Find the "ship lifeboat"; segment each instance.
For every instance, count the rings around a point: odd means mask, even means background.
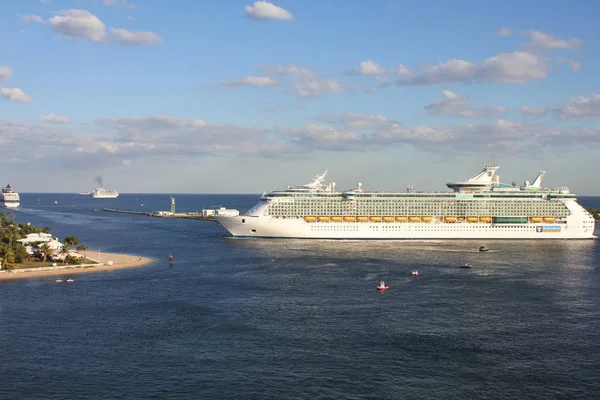
[[[478,217],[467,217],[467,222],[476,222],[478,221]]]
[[[380,291],[388,290],[389,288],[389,286],[382,280],[377,287],[377,290]]]
[[[377,216],[371,216],[370,219],[370,221],[375,222],[379,222],[381,221],[381,217]]]
[[[530,217],[529,220],[531,223],[537,223],[542,222],[542,218],[540,217]]]
[[[408,219],[410,222],[420,222],[421,218],[418,216],[412,216],[408,217]]]
[[[395,218],[396,222],[405,222],[407,221],[407,217],[403,216],[396,216]]]
[[[338,216],[333,216],[330,218],[332,222],[340,222],[342,221],[342,217]]]
[[[314,222],[316,221],[316,217],[312,216],[305,216],[304,218],[305,222]]]
[[[542,218],[544,222],[551,222],[551,223],[555,221],[555,217],[544,217]]]
[[[447,222],[456,222],[456,220],[457,218],[453,216],[446,216],[448,217],[444,217],[444,221]]]
[[[349,222],[355,222],[356,218],[352,216],[344,216],[343,219],[344,221]]]
[[[430,222],[432,221],[432,217],[430,216],[424,216],[421,218],[422,222]]]
[[[321,222],[327,222],[329,221],[329,217],[327,216],[321,216],[317,217],[318,221]]]
[[[395,218],[393,217],[388,216],[384,216],[383,219],[383,221],[388,222],[394,222]]]
[[[356,217],[357,222],[368,222],[368,217],[364,216],[360,216]]]
[[[482,222],[488,223],[491,222],[491,217],[479,217],[479,221]]]

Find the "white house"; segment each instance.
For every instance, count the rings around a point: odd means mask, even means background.
[[[202,216],[206,217],[210,216],[214,216],[215,214],[215,210],[211,209],[203,209],[202,212]]]
[[[173,212],[169,211],[156,211],[154,214],[158,216],[173,216],[174,214]]]
[[[220,207],[219,209],[215,210],[215,216],[225,216],[230,217],[239,216],[239,211],[236,209],[227,209],[224,207]]]
[[[31,243],[42,242],[46,243],[51,241],[52,237],[52,235],[48,233],[33,233],[26,235],[26,237],[17,241],[21,243],[24,245],[30,244]]]

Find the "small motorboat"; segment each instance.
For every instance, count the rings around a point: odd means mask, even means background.
[[[67,279],[67,282],[71,282],[75,281],[71,278]]]
[[[461,264],[461,268],[472,268],[472,265],[468,263],[466,263],[462,265]]]
[[[418,270],[413,270],[412,272],[412,276],[418,276],[419,274]]]
[[[388,290],[389,288],[389,286],[382,280],[377,287],[377,290],[381,291],[384,290]]]
[[[60,279],[56,279],[55,282],[60,283],[64,282],[63,281],[63,280],[59,278]]]
[[[484,245],[480,246],[478,250],[481,252],[485,252],[489,251],[489,248]]]

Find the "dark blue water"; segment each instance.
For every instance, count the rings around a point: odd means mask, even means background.
[[[325,398],[424,399],[524,399],[600,398],[600,247],[598,241],[488,241],[489,253],[477,253],[480,242],[381,242],[232,239],[216,223],[107,213],[99,210],[105,207],[153,211],[169,209],[168,195],[123,195],[115,200],[98,200],[70,195],[23,194],[17,221],[52,227],[57,236],[76,235],[93,250],[132,253],[156,258],[154,264],[134,269],[78,275],[72,284],[55,284],[54,277],[0,282],[0,399],[151,398],[234,399]],[[220,206],[248,209],[257,201],[257,195],[176,195],[178,212]],[[384,278],[392,288],[383,294],[374,290],[379,280]],[[583,205],[600,208],[600,198],[581,198]],[[169,268],[166,255],[172,252],[176,263]],[[466,262],[475,265],[471,271],[457,267]],[[409,274],[417,267],[421,275],[416,279]]]

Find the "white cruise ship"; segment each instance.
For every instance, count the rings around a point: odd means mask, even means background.
[[[595,222],[593,216],[577,203],[576,196],[565,187],[554,189],[543,188],[541,183],[546,171],[541,171],[532,184],[526,180],[523,186],[502,184],[496,172],[500,167],[489,165],[476,175],[464,181],[445,184],[454,191],[436,192],[420,192],[410,189],[405,192],[364,191],[360,182],[355,189],[341,192],[335,190],[335,183],[324,184],[327,171],[308,184],[263,194],[258,204],[243,215],[231,217],[217,215],[216,220],[234,236],[245,237],[348,239],[594,239]]]
[[[14,192],[10,184],[9,184],[4,188],[2,190],[0,199],[4,206],[8,208],[17,208],[20,204],[20,197],[18,193]]]
[[[116,198],[120,195],[119,194],[115,189],[111,189],[97,188],[92,193],[93,198]]]

